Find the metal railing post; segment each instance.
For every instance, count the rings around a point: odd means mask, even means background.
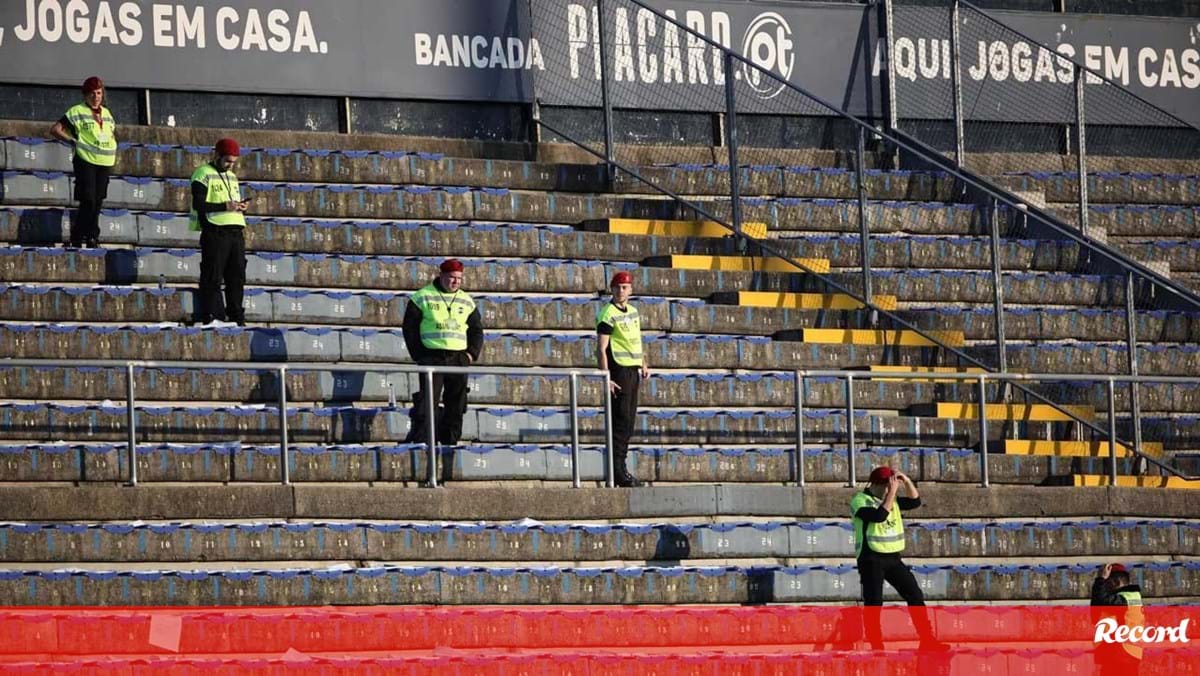
[[[1086,152],[1085,110],[1085,82],[1087,75],[1081,66],[1075,65],[1074,69],[1075,77],[1076,127],[1077,135],[1077,169],[1079,176],[1078,183],[1079,215],[1079,232],[1087,237],[1088,219],[1088,190]]]
[[[1002,374],[1007,372],[1007,358],[1003,292],[1002,262],[1000,245],[999,224],[999,211],[996,200],[992,198],[989,212],[990,228],[990,239],[993,291],[994,326],[997,345],[997,358],[999,370]]]
[[[857,137],[855,164],[856,178],[858,186],[858,203],[860,238],[860,256],[862,269],[863,287],[863,297],[869,305],[873,302],[871,274],[870,235],[867,212],[867,194],[865,184],[864,157],[865,153],[865,131],[860,127]]]
[[[986,380],[986,375],[980,375],[978,379],[978,396],[980,443],[980,468],[981,486],[987,489],[990,485],[988,457],[988,433]]]
[[[1138,455],[1137,465],[1140,470],[1142,447],[1142,420],[1140,402],[1140,384],[1136,379],[1139,374],[1137,323],[1134,276],[1132,272],[1127,272],[1125,279],[1127,344],[1128,362],[1128,373],[1136,378],[1130,382],[1130,402],[1133,427],[1133,435],[1134,449]]]
[[[849,488],[857,485],[856,468],[856,439],[854,421],[855,408],[854,403],[854,393],[853,389],[854,379],[853,375],[847,375],[846,380],[845,391],[847,418],[847,442],[848,472]]]
[[[580,453],[578,423],[578,375],[573,371],[569,376],[569,392],[571,451],[571,464],[572,484],[575,489],[581,487]]]
[[[612,394],[607,376],[604,383],[605,444],[604,463],[604,486],[611,488],[615,487],[615,474],[613,448],[613,411]]]
[[[613,112],[610,91],[610,70],[608,62],[609,54],[605,14],[605,0],[596,0],[597,16],[597,28],[599,47],[604,140],[607,178],[610,186],[615,179],[616,174],[614,165],[615,153],[613,138]]]
[[[429,467],[428,482],[429,486],[434,488],[438,487],[438,458],[436,432],[437,405],[434,394],[434,374],[432,368],[428,368],[423,374],[425,387],[426,419],[427,444],[429,452],[428,457]]]
[[[731,217],[735,235],[741,236],[742,232],[742,211],[740,201],[740,170],[738,158],[738,140],[735,85],[736,79],[734,75],[734,59],[731,52],[727,51],[723,54],[725,78],[725,96],[726,102],[725,133],[728,155],[731,203]]]
[[[130,486],[136,486],[138,482],[137,453],[135,399],[134,366],[132,362],[126,365],[126,395],[127,440],[127,450],[130,469],[128,482]]]
[[[280,459],[280,469],[281,483],[286,486],[290,484],[290,474],[288,436],[287,407],[286,366],[279,366],[278,371],[278,387],[279,391],[278,402],[279,409],[278,414],[280,437],[279,441]]]
[[[1110,452],[1109,457],[1110,461],[1108,471],[1110,481],[1110,485],[1116,485],[1117,477],[1117,436],[1115,383],[1114,379],[1110,377],[1107,381],[1108,417],[1108,429]]]
[[[792,476],[797,486],[804,486],[806,482],[804,458],[804,432],[803,425],[804,403],[804,378],[800,371],[796,370],[794,375],[796,424],[795,433],[795,452],[793,461]]]
[[[959,0],[954,0],[951,12],[951,41],[952,79],[955,131],[955,161],[960,166],[965,166],[965,148],[961,72],[960,6]]]

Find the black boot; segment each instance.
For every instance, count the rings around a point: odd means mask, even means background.
[[[615,454],[613,459],[614,465],[614,482],[616,486],[629,488],[640,487],[645,485],[627,469],[626,454]]]

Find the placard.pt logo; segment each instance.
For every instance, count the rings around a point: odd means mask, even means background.
[[[795,61],[794,44],[792,39],[792,29],[786,20],[780,14],[773,12],[763,12],[748,27],[743,40],[742,53],[760,68],[753,68],[748,64],[742,64],[743,77],[753,90],[762,98],[769,99],[778,95],[785,88],[783,83],[765,75],[759,69],[766,70],[786,81],[790,79]]]

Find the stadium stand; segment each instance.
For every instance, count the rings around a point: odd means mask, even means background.
[[[716,231],[630,184],[606,194],[594,166],[450,157],[422,152],[338,149],[339,137],[316,137],[328,150],[253,149],[241,161],[256,215],[248,231],[248,327],[211,330],[179,324],[190,313],[199,252],[184,218],[184,177],[208,148],[169,143],[171,132],[139,129],[123,152],[98,250],[61,249],[70,179],[62,147],[15,135],[5,140],[1,311],[6,357],[196,359],[219,361],[390,363],[408,359],[397,329],[405,302],[445,255],[461,256],[485,317],[485,364],[591,366],[596,295],[614,269],[636,274],[654,374],[647,385],[631,466],[657,486],[703,483],[777,485],[793,481],[794,368],[923,368],[953,363],[918,335],[870,328],[868,313],[851,298],[822,293],[800,272],[744,257]],[[19,522],[0,528],[4,603],[53,604],[708,603],[760,601],[851,601],[858,595],[848,538],[836,497],[825,511],[752,509],[639,513],[637,523],[603,523],[607,513],[509,524],[482,510],[483,523],[456,523],[473,514],[442,512],[445,523],[349,520],[196,520]],[[1096,563],[1120,551],[1157,598],[1191,597],[1197,563],[1173,553],[1195,551],[1195,522],[1160,519],[1054,516],[1043,498],[1025,504],[1004,499],[1005,511],[915,522],[908,546],[930,599],[1083,599]],[[876,242],[877,300],[966,349],[991,336],[987,252],[972,205],[959,204],[945,175],[874,170],[868,190],[887,230]],[[279,473],[277,373],[247,365],[231,369],[138,369],[141,481],[234,484],[274,481]],[[3,367],[1,474],[6,481],[108,486],[128,475],[122,367]],[[323,370],[288,372],[291,477],[304,485],[417,483],[429,472],[424,445],[402,445],[414,375]],[[1003,246],[1010,357],[1022,370],[1120,372],[1124,318],[1121,280],[1073,272],[1077,247],[1053,240],[1011,240]],[[464,446],[441,452],[446,492],[570,479],[565,378],[548,376],[474,376]],[[856,389],[857,470],[890,463],[935,489],[979,481],[974,383],[877,380]],[[746,218],[815,268],[855,282],[858,250],[848,232],[852,175],[838,168],[753,167],[756,200]],[[1050,408],[1012,404],[990,412],[990,480],[1025,492],[1071,490],[1031,486],[1104,474],[1108,443],[1074,440],[1074,422]],[[845,395],[840,381],[810,378],[805,395],[806,470],[809,482],[836,485],[847,473]],[[1162,457],[1196,448],[1196,385],[1144,385],[1145,450]],[[1195,316],[1165,312],[1141,317],[1144,373],[1198,373]],[[581,388],[582,477],[600,480],[602,427],[596,383]],[[702,197],[719,194],[721,167],[647,167],[672,189]],[[1060,384],[1040,390],[1088,418],[1106,405],[1103,384]],[[1120,458],[1120,474],[1135,476],[1131,458]]]
[[[830,293],[820,276],[862,294],[857,177],[841,152],[745,148],[741,181],[746,234],[782,247],[796,262],[756,255],[701,215],[621,173],[610,186],[601,165],[571,146],[547,144],[532,149],[381,136],[126,127],[96,250],[66,248],[72,179],[69,150],[39,138],[39,125],[7,120],[0,129],[0,606],[254,606],[260,634],[229,633],[199,661],[297,651],[416,673],[495,666],[497,647],[546,651],[503,656],[515,674],[551,659],[559,667],[607,660],[614,673],[644,671],[674,655],[706,662],[705,646],[736,644],[758,652],[721,654],[729,673],[789,673],[777,647],[802,629],[743,617],[735,604],[852,603],[859,598],[844,483],[878,465],[896,466],[921,484],[925,505],[908,520],[906,555],[928,600],[947,603],[1071,603],[1086,600],[1099,563],[1123,560],[1149,601],[1195,603],[1200,596],[1200,526],[1190,481],[1145,471],[1128,447],[1084,432],[1075,418],[1102,424],[1111,396],[1103,381],[1030,384],[1055,405],[1035,403],[989,383],[982,412],[978,384],[948,376],[971,372],[947,348],[991,359],[995,332],[989,222],[949,173],[890,169],[873,154],[863,187],[872,211],[873,301],[927,334],[891,324],[848,294]],[[633,273],[652,376],[645,382],[629,465],[649,488],[604,489],[602,383],[579,380],[580,473],[586,487],[571,489],[569,379],[560,375],[473,375],[462,445],[438,449],[440,489],[420,488],[431,473],[426,445],[402,443],[418,376],[381,367],[410,361],[399,327],[407,301],[449,255],[462,260],[486,328],[482,365],[590,368],[595,362],[594,311],[613,271]],[[1088,252],[1073,240],[1007,237],[999,247],[1009,368],[1020,373],[1127,374],[1125,277],[1085,271]],[[1139,173],[1135,160],[1093,158],[1090,226],[1122,251],[1200,292],[1196,163],[1180,161],[1177,174]],[[199,268],[198,234],[188,231],[188,176],[223,134],[243,140],[239,174],[250,197],[245,327],[190,327]],[[1136,315],[1140,373],[1198,379],[1139,386],[1141,452],[1184,471],[1200,464],[1200,313],[1166,308]],[[82,611],[75,620],[0,611],[0,627],[19,624],[31,638],[0,650],[0,666],[50,653],[29,627],[51,623],[65,645],[121,645],[106,652],[144,663],[159,652],[137,640],[113,638],[109,615]],[[678,161],[677,148],[632,148],[642,177],[726,216],[730,181],[727,165]],[[1042,198],[1066,222],[1079,175],[1016,154],[988,158],[996,182]],[[345,609],[354,636],[314,636],[327,608],[283,616],[271,606],[451,606],[439,609]],[[127,410],[125,366],[72,363],[78,360],[185,360],[223,363],[211,369],[136,366],[137,401]],[[797,421],[796,369],[861,370],[849,396],[840,378],[806,377]],[[1115,393],[1119,437],[1133,440],[1132,397],[1124,386]],[[679,604],[668,623],[653,610],[607,606]],[[580,655],[588,645],[627,649],[624,654]],[[136,416],[139,444],[127,448],[128,415]],[[595,629],[628,622],[622,640]],[[45,361],[37,366],[4,364],[6,358]],[[141,485],[124,486],[133,462]],[[413,656],[384,658],[402,644]],[[283,466],[294,484],[277,485]]]

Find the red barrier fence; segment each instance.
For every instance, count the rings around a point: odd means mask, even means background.
[[[121,673],[190,674],[220,666],[222,673],[273,674],[395,673],[408,674],[722,674],[938,674],[1092,674],[1097,653],[1123,659],[1128,645],[1142,648],[1141,672],[1200,676],[1200,607],[1147,606],[1137,618],[1118,616],[1105,620],[1087,606],[939,606],[926,609],[936,640],[919,641],[912,614],[904,606],[889,606],[877,615],[865,614],[863,607],[797,606],[741,607],[504,607],[109,608],[23,608],[0,611],[0,672],[29,673],[39,664],[58,673]],[[864,627],[879,623],[883,650],[873,648]]]

